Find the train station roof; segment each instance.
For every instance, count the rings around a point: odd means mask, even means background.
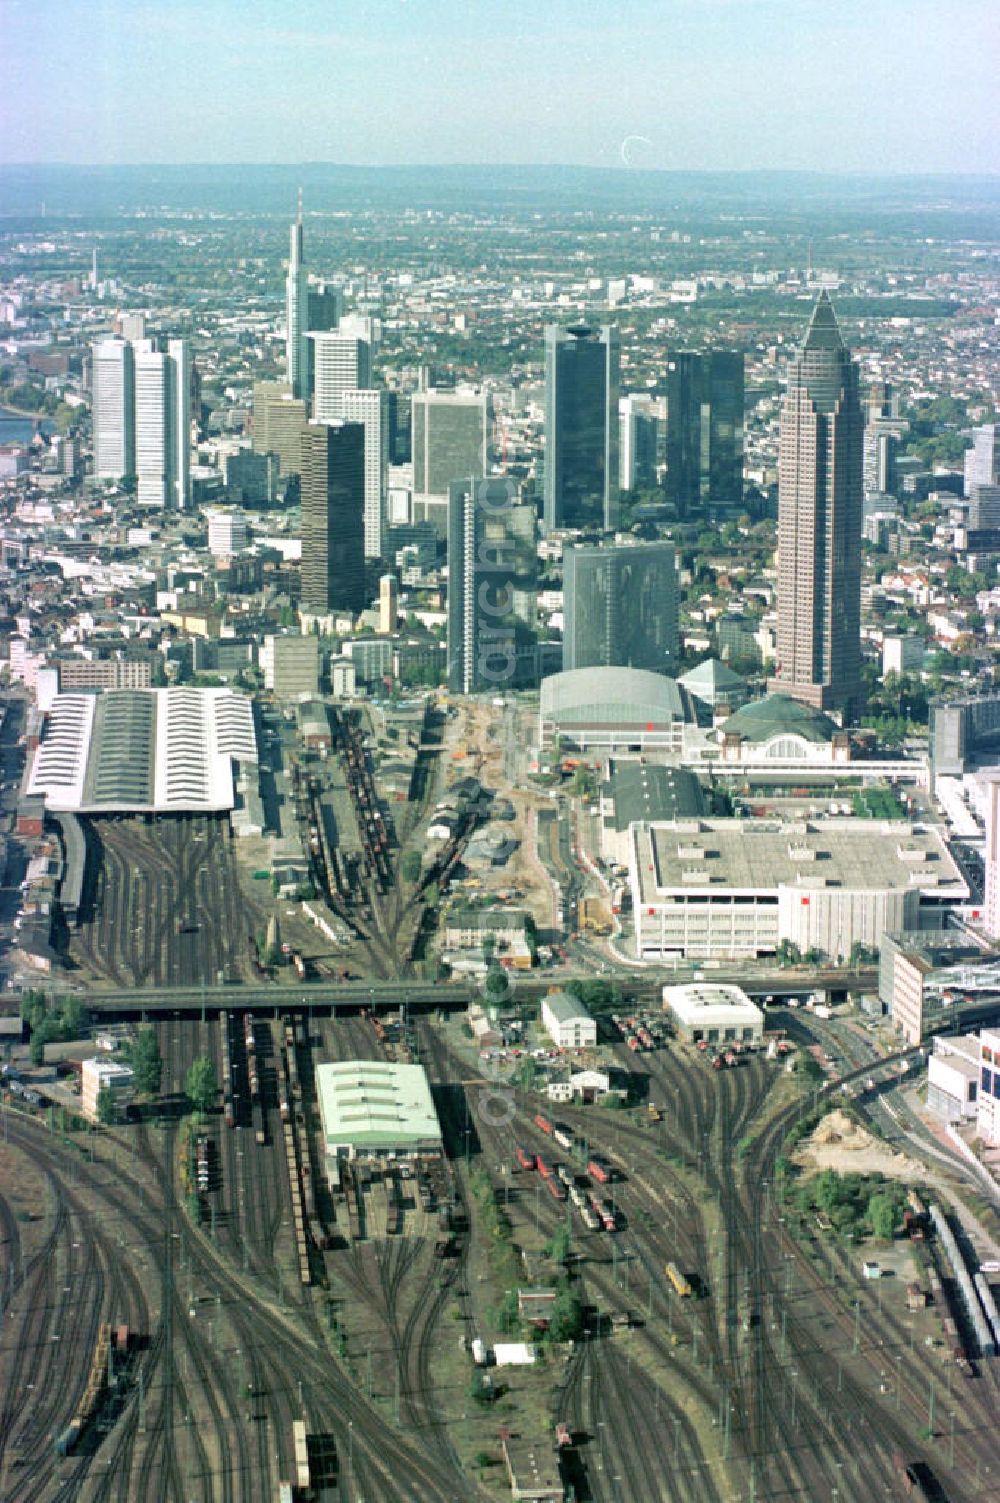
[[[27,792],[42,796],[52,812],[175,812],[231,809],[234,801],[233,761],[258,761],[251,700],[231,689],[165,688],[58,694],[51,704],[31,770]]]
[[[441,1150],[442,1133],[423,1066],[368,1060],[326,1062],[316,1069],[316,1081],[327,1154],[353,1157],[358,1153],[410,1153]]]

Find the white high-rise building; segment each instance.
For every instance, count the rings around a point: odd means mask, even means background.
[[[174,406],[175,461],[173,472],[173,498],[170,504],[176,509],[187,510],[191,504],[190,458],[191,454],[191,406],[192,378],[190,352],[186,341],[182,339],[168,340],[167,349],[173,376],[172,398]]]
[[[96,478],[104,480],[118,480],[135,472],[134,393],[134,361],[132,347],[122,339],[110,338],[96,342],[92,347],[93,445],[94,460],[93,471]]]
[[[387,422],[388,407],[385,392],[377,389],[341,391],[336,397],[337,417],[363,426],[365,433],[365,498],[364,521],[366,557],[380,557],[382,552],[385,520],[385,485],[388,439]]]
[[[984,861],[985,883],[985,898],[984,927],[987,934],[994,939],[1000,938],[1000,769],[983,774],[982,781],[985,785],[986,801],[986,820]]]
[[[249,531],[245,514],[241,510],[231,509],[215,509],[207,511],[208,523],[208,544],[210,553],[216,558],[231,558],[247,549],[249,542]]]
[[[302,198],[300,189],[296,219],[290,228],[290,251],[286,281],[286,354],[288,383],[295,398],[308,398],[308,348],[306,344],[306,330],[308,318],[308,286],[303,249]]]
[[[964,453],[964,493],[968,498],[976,486],[993,486],[1000,483],[1000,437],[997,424],[983,424],[972,430],[973,447]]]
[[[619,485],[622,490],[631,490],[637,486],[653,487],[656,483],[657,443],[663,404],[651,395],[644,393],[631,393],[619,399],[620,442],[619,447]]]
[[[344,392],[370,389],[372,381],[371,342],[342,324],[337,330],[310,332],[307,337],[313,343],[313,371],[314,375],[313,420],[325,423],[334,421],[341,416],[339,401]]]
[[[148,339],[135,345],[135,449],[138,484],[137,499],[140,505],[170,509],[187,509],[190,498],[190,363],[185,340],[169,340],[166,352],[156,350]]]

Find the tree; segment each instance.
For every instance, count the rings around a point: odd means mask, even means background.
[[[499,966],[493,966],[487,974],[485,986],[487,996],[493,1001],[499,1003],[505,999],[509,991],[509,982],[505,971]]]
[[[208,1056],[201,1056],[194,1061],[185,1078],[185,1093],[195,1111],[205,1115],[214,1104],[218,1089],[218,1085],[213,1062]]]
[[[77,997],[70,997],[65,999],[62,1005],[62,1030],[64,1037],[68,1040],[79,1038],[85,1031],[87,1023],[87,1012]]]
[[[97,1101],[97,1114],[98,1122],[104,1126],[113,1126],[117,1120],[117,1110],[114,1092],[108,1086],[102,1086],[98,1092]]]
[[[552,1306],[549,1327],[549,1338],[557,1343],[576,1339],[581,1334],[583,1327],[583,1313],[582,1302],[574,1289],[567,1284],[560,1289]]]
[[[588,768],[581,766],[576,769],[570,787],[571,795],[585,799],[591,799],[596,793],[598,784],[595,774]]]
[[[139,1029],[134,1043],[129,1052],[137,1093],[145,1095],[154,1095],[159,1093],[162,1075],[162,1059],[156,1033],[152,1027],[144,1027]]]
[[[556,1229],[546,1245],[544,1250],[547,1257],[555,1262],[564,1263],[569,1255],[571,1240],[570,1230],[565,1223],[561,1223]]]
[[[868,1203],[867,1216],[873,1234],[876,1239],[889,1242],[893,1240],[897,1219],[896,1197],[889,1191],[873,1194]]]
[[[421,857],[419,851],[408,851],[403,855],[400,865],[401,874],[404,880],[411,883],[416,882],[419,878],[422,866]]]
[[[791,940],[781,940],[776,949],[776,958],[779,965],[783,967],[798,965],[802,960],[801,949]]]

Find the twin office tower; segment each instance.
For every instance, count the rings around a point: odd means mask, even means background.
[[[547,326],[545,336],[545,387],[546,441],[543,520],[547,531],[562,529],[613,531],[619,524],[620,451],[619,404],[620,339],[615,327]],[[704,354],[685,352],[668,354],[666,376],[667,415],[665,500],[672,502],[680,519],[711,518],[739,513],[743,498],[744,360],[740,352],[712,351]],[[625,416],[625,443],[632,441],[631,424],[642,419],[630,409]]]
[[[186,341],[171,338],[162,349],[151,339],[114,337],[98,341],[92,347],[93,442],[95,478],[106,480],[136,479],[138,504],[165,509],[185,510],[190,504],[191,392],[191,367]]]

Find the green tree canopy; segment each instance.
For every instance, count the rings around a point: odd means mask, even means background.
[[[509,992],[509,981],[506,973],[501,966],[497,965],[491,968],[487,975],[485,985],[487,995],[494,1001],[504,1000]]]
[[[117,1120],[117,1106],[114,1093],[109,1087],[104,1086],[99,1089],[97,1100],[97,1117],[100,1124],[106,1126],[114,1125]]]
[[[207,1113],[214,1105],[218,1089],[218,1084],[213,1062],[208,1056],[201,1056],[194,1061],[185,1078],[185,1093],[194,1110],[203,1114]]]
[[[156,1033],[152,1027],[143,1027],[138,1030],[136,1038],[129,1051],[129,1055],[134,1074],[137,1093],[145,1095],[154,1095],[159,1093],[162,1075],[162,1058]]]

